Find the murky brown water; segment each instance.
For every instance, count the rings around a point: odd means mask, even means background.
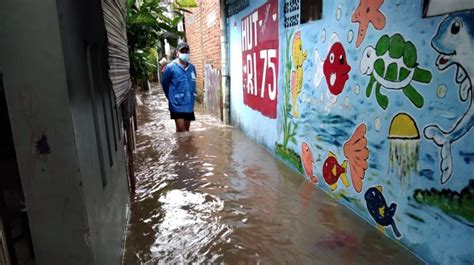
[[[144,105],[139,107],[139,129],[137,139],[137,193],[131,204],[131,218],[129,223],[123,264],[187,263],[192,262],[207,263],[326,264],[418,264],[418,260],[397,244],[385,238],[376,230],[291,170],[236,129],[221,125],[213,118],[197,110],[197,121],[192,123],[190,133],[176,134],[173,121],[169,119],[165,97],[156,90],[140,95]]]

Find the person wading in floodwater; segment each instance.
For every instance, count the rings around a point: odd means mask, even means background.
[[[177,46],[177,58],[167,65],[161,80],[161,84],[168,100],[171,119],[175,119],[176,128],[176,132],[180,132],[189,131],[191,121],[195,120],[194,109],[194,105],[196,89],[196,75],[195,66],[189,62],[189,52],[190,50],[188,44],[184,42],[180,42]]]

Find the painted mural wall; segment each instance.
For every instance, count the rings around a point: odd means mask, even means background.
[[[474,10],[455,10],[439,16],[423,17],[423,1],[399,0],[324,1],[321,19],[301,24],[298,19],[300,1],[251,1],[251,5],[228,19],[231,55],[231,115],[233,123],[304,175],[313,183],[326,191],[376,227],[387,236],[401,243],[428,263],[439,264],[472,264],[474,260],[474,129],[473,83],[474,73]],[[270,49],[279,49],[276,55],[267,48],[248,49],[248,31],[251,27],[256,48],[265,35]],[[259,65],[257,73],[272,77],[251,79],[248,74],[256,73],[250,64]],[[430,10],[440,9],[444,2],[432,1]],[[266,31],[275,21],[279,22],[277,30]],[[278,34],[278,44],[268,41]],[[276,82],[278,90],[271,94],[271,88]],[[271,63],[275,66],[276,74],[267,66]]]
[[[251,1],[250,6],[228,19],[231,55],[231,114],[233,123],[304,175],[312,182],[329,193],[379,229],[387,236],[403,244],[426,262],[440,264],[472,264],[474,260],[474,131],[470,129],[474,124],[473,88],[474,68],[474,10],[456,10],[440,16],[423,17],[423,1],[390,1],[386,0],[324,1],[322,19],[302,24],[297,21],[299,2],[269,1]],[[279,27],[269,32],[265,27],[271,27],[277,18]],[[279,34],[279,44],[270,41],[272,34]],[[432,1],[430,8],[436,9],[441,1]],[[273,70],[278,70],[277,81],[272,74]],[[273,92],[272,87],[276,82],[278,90]],[[249,42],[253,41],[256,46],[249,48]],[[270,53],[270,49],[276,49],[278,54]],[[264,66],[274,64],[275,69]],[[273,76],[266,80],[262,76]]]

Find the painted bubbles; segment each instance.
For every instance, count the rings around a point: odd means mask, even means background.
[[[235,123],[257,140],[272,149],[274,142],[276,155],[305,176],[306,184],[313,188],[317,184],[337,200],[372,222],[391,237],[404,238],[399,241],[430,264],[461,264],[466,260],[473,260],[474,254],[464,247],[446,248],[439,254],[445,242],[451,242],[457,246],[465,246],[472,241],[466,232],[474,226],[472,204],[473,184],[471,170],[474,160],[473,138],[474,112],[472,92],[474,82],[474,10],[458,12],[430,18],[422,18],[425,1],[358,0],[354,1],[324,1],[321,20],[292,24],[278,23],[280,48],[277,52],[280,64],[278,92],[277,120],[273,121],[242,110],[241,103],[233,107]],[[237,93],[236,99],[240,99],[240,79],[236,78],[233,85]],[[240,48],[241,34],[230,34],[236,43],[233,47]],[[238,55],[231,69],[240,71],[240,59]],[[235,20],[245,17],[254,11],[245,9]],[[283,4],[293,1],[278,1],[279,9],[283,12]],[[258,29],[259,12],[257,22],[258,40],[260,44],[262,31]],[[289,17],[287,13],[278,15],[279,20]],[[291,15],[297,15],[306,5]]]

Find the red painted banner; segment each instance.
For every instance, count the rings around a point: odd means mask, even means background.
[[[242,19],[242,40],[243,84],[244,104],[270,118],[275,119],[277,112],[278,68],[278,40],[279,36],[278,31],[278,0],[270,0]]]

